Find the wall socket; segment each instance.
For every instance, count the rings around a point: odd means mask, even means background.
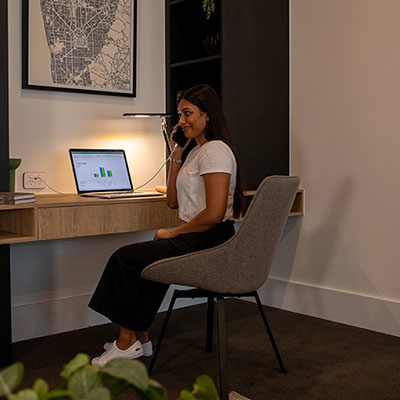
[[[42,180],[46,182],[47,177],[47,173],[45,172],[25,172],[23,175],[23,187],[26,189],[41,189],[46,187],[46,186],[42,181]]]

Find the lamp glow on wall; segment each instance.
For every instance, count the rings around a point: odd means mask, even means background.
[[[172,117],[172,115],[171,114],[159,113],[124,113],[123,116],[125,118],[161,118],[161,131],[165,141],[168,154],[169,155],[171,154],[171,150],[169,140],[169,136],[167,128],[167,118]]]

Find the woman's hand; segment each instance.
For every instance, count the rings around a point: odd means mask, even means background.
[[[173,230],[159,229],[158,229],[155,234],[153,240],[164,239],[171,239],[177,236],[174,232]]]

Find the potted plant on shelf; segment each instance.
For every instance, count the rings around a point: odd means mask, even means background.
[[[206,18],[209,19],[210,19],[212,13],[215,12],[215,0],[203,0],[202,5],[203,10],[206,14]]]

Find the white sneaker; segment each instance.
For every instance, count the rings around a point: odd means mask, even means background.
[[[104,367],[110,360],[117,358],[135,359],[141,357],[143,354],[143,347],[138,339],[134,344],[127,349],[126,350],[122,350],[117,347],[116,340],[111,344],[111,348],[103,353],[101,356],[93,358],[91,361],[91,365],[96,365],[100,367]]]
[[[152,343],[153,342],[149,341],[145,343],[142,343],[143,352],[143,356],[146,357],[151,357],[153,353],[153,348]],[[103,346],[103,348],[107,351],[111,349],[113,344],[112,342],[106,342]]]

